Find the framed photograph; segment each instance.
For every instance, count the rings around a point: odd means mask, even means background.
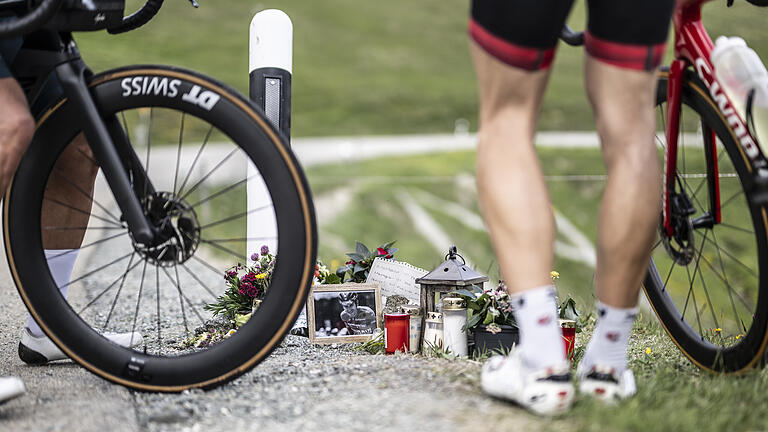
[[[382,322],[382,306],[381,293],[379,284],[370,284],[349,283],[345,284],[316,285],[311,288],[307,304],[307,313],[310,343],[341,343],[364,342],[370,340],[376,330],[381,328]]]

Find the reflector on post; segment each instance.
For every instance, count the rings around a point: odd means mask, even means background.
[[[249,64],[250,86],[250,97],[264,112],[267,119],[286,139],[290,139],[290,111],[293,29],[291,20],[283,11],[270,9],[255,14],[250,24]],[[263,179],[258,171],[249,162],[248,169],[247,194],[247,208],[250,212],[247,218],[247,255],[257,252],[262,245],[267,245],[273,253],[277,253],[277,223],[273,210],[273,201],[280,198],[270,196]]]

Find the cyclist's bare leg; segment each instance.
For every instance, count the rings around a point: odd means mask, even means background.
[[[659,202],[661,183],[659,163],[654,138],[656,74],[652,72],[623,69],[600,62],[587,55],[585,60],[586,88],[595,113],[597,129],[600,136],[608,179],[599,215],[596,280],[597,297],[602,303],[619,308],[630,308],[636,306],[641,282],[646,271],[660,212]]]
[[[0,78],[0,128],[0,195],[4,195],[7,187],[15,171],[24,152],[28,146],[34,133],[34,121],[29,112],[29,108],[23,92],[14,78]]]
[[[88,226],[92,205],[93,188],[98,168],[93,162],[94,157],[82,132],[67,147],[62,153],[58,160],[46,187],[46,192],[42,212],[42,226],[70,227],[75,228]],[[84,229],[52,230],[42,231],[44,249],[79,249],[85,233]]]
[[[503,276],[510,292],[519,292],[551,284],[550,273],[553,263],[554,223],[548,192],[533,144],[533,139],[542,97],[549,75],[549,69],[531,72],[509,66],[501,62],[471,41],[471,51],[478,77],[480,98],[480,125],[477,156],[477,186],[483,214]]]

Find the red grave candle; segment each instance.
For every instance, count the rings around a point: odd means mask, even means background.
[[[385,350],[386,354],[394,354],[396,351],[409,352],[409,337],[410,315],[403,313],[395,313],[393,314],[384,314]]]
[[[575,347],[576,322],[572,320],[568,320],[560,319],[560,325],[562,332],[565,349],[567,358],[571,361],[573,360]]]

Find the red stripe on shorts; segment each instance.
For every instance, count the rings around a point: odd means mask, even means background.
[[[593,57],[603,62],[619,67],[629,69],[649,71],[656,69],[660,65],[664,55],[665,49],[665,43],[661,43],[656,45],[638,45],[613,42],[599,38],[586,31],[585,34],[585,47],[587,52]]]
[[[553,61],[554,55],[554,48],[548,49],[542,49],[519,46],[511,43],[499,37],[492,34],[471,18],[469,24],[469,33],[473,40],[492,56],[505,63],[511,66],[531,71],[541,70],[549,67]]]

